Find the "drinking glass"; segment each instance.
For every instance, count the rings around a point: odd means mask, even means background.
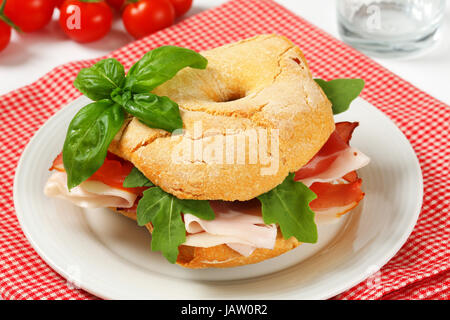
[[[437,31],[442,22],[445,10],[446,0],[337,0],[337,13],[339,32],[343,40],[355,48],[374,56],[402,56],[428,48],[435,42]]]

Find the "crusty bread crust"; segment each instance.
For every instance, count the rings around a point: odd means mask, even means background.
[[[219,268],[234,267],[244,265],[257,263],[280,255],[295,248],[302,243],[293,237],[287,240],[282,237],[280,230],[278,230],[275,246],[273,249],[266,249],[258,248],[249,256],[243,256],[230,248],[224,244],[206,248],[187,246],[183,245],[179,246],[179,254],[176,263],[181,266],[192,269],[209,268]],[[116,209],[117,212],[131,219],[136,220],[136,213],[124,210]],[[151,234],[153,228],[150,223],[145,226]]]
[[[293,237],[287,240],[282,237],[280,230],[278,231],[274,249],[270,249],[256,248],[250,256],[244,256],[240,254],[224,244],[207,248],[184,246],[179,247],[180,252],[176,263],[187,268],[197,269],[202,268],[224,268],[233,267],[257,263],[280,255],[297,247],[301,244],[298,240]]]
[[[261,261],[276,257],[297,247],[301,244],[296,238],[284,239],[279,228],[278,229],[277,236],[274,248],[270,249],[257,248],[250,256],[246,257],[240,254],[224,244],[207,248],[187,246],[183,245],[179,246],[179,254],[176,263],[184,267],[193,269],[206,268],[222,268],[233,267],[261,262]],[[136,220],[136,213],[128,210],[112,209],[131,219]],[[345,214],[349,212],[357,206],[359,202],[355,202],[353,206],[347,208],[343,211],[336,214],[337,219]],[[150,222],[145,226],[151,234],[153,229]]]
[[[110,151],[131,162],[159,187],[181,199],[244,201],[252,199],[272,189],[281,183],[289,173],[297,170],[307,163],[326,141],[334,129],[334,121],[330,102],[313,79],[301,50],[285,37],[274,35],[262,35],[213,49],[202,53],[208,60],[207,70],[187,68],[180,71],[175,77],[154,90],[156,94],[169,97],[179,104],[183,121],[184,134],[175,136],[163,130],[149,128],[134,118],[129,119],[111,144]],[[250,163],[247,158],[244,164],[226,163],[226,149],[220,163],[191,158],[186,161],[174,161],[173,156],[182,141],[201,140],[204,148],[216,138],[245,138],[245,129],[264,129],[267,133],[269,142],[276,128],[279,136],[279,158],[269,153],[269,161],[276,161],[279,169],[268,174],[260,170],[271,165],[267,162]],[[200,135],[195,135],[194,124],[202,120],[202,131]],[[246,155],[250,155],[249,143],[246,143]],[[215,134],[205,133],[212,128]]]

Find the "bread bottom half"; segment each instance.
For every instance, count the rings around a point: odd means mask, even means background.
[[[297,247],[302,243],[293,237],[289,239],[284,239],[281,234],[280,230],[278,230],[275,246],[271,249],[258,248],[254,250],[252,254],[248,256],[244,256],[235,251],[224,244],[206,248],[181,245],[179,248],[179,254],[176,263],[183,267],[195,269],[206,268],[225,268],[257,263],[280,255]],[[118,209],[115,211],[131,219],[136,220],[136,213]],[[153,228],[150,223],[145,226],[152,233]]]

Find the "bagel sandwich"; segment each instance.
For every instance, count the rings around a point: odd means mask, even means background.
[[[334,122],[333,114],[345,111],[361,91],[364,83],[361,79],[338,79],[327,81],[313,78],[301,50],[285,37],[274,35],[261,35],[199,53],[187,49],[169,46],[157,48],[146,54],[126,74],[118,61],[107,59],[80,71],[74,84],[79,90],[94,101],[77,113],[69,126],[62,153],[57,156],[50,169],[52,173],[43,190],[47,196],[65,199],[80,207],[109,208],[135,221],[152,233],[151,248],[162,253],[168,261],[189,268],[230,267],[256,263],[279,255],[295,248],[304,242],[315,243],[318,237],[316,224],[337,219],[358,205],[364,196],[357,170],[368,164],[369,158],[349,143],[358,122]],[[109,82],[101,82],[106,73]]]

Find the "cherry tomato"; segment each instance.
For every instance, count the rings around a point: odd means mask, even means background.
[[[66,0],[62,5],[60,9],[60,25],[63,31],[72,39],[78,42],[83,43],[95,41],[104,37],[111,30],[113,16],[111,8],[103,1],[93,2],[85,2],[78,0]]]
[[[27,32],[35,31],[43,28],[49,23],[52,17],[55,6],[54,0],[7,0],[4,12],[6,16],[10,18],[22,31]]]
[[[176,16],[177,18],[185,14],[191,8],[193,0],[169,0],[172,4],[175,10]]]
[[[63,4],[65,0],[54,0],[55,6],[58,8],[60,8],[62,4]]]
[[[146,187],[128,188],[123,187],[123,183],[125,179],[130,173],[134,166],[131,162],[125,160],[109,152],[108,152],[103,165],[87,180],[95,181],[99,181],[112,187],[113,187],[125,190],[137,194],[141,193],[148,188]],[[63,161],[62,152],[54,159],[52,167],[48,170],[56,170],[61,172],[65,172]]]
[[[123,187],[124,179],[129,175],[132,170],[134,166],[131,162],[125,160],[109,152],[103,164],[88,180],[93,180],[102,182],[112,187],[125,190],[136,194],[140,194],[147,189],[147,187],[127,188]]]
[[[1,51],[6,48],[10,41],[11,35],[11,27],[7,24],[1,20],[0,21],[0,51]]]
[[[115,9],[119,11],[121,11],[123,6],[124,6],[126,0],[107,0],[105,1],[109,4],[108,5]]]
[[[141,0],[137,2],[128,4],[125,8],[122,14],[122,19],[126,29],[133,37],[140,38],[157,31],[172,25],[175,18],[175,11],[171,3],[167,0]]]
[[[130,173],[133,167],[133,165],[129,162],[123,161],[122,159],[118,160],[111,158],[110,153],[109,153],[103,164],[88,180],[93,180],[100,181],[110,186],[118,188],[123,188],[123,184],[124,180]]]

